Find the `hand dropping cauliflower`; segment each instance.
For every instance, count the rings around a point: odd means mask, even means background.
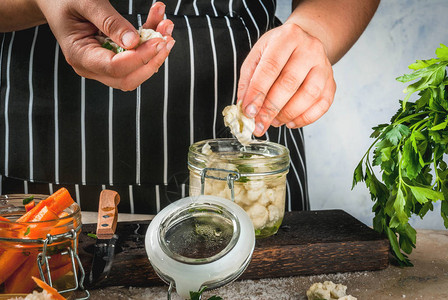
[[[306,294],[307,294],[308,300],[331,300],[335,299],[342,300],[356,300],[357,298],[350,295],[346,295],[347,286],[340,284],[336,284],[331,281],[326,281],[323,283],[319,282],[312,285],[309,289]]]
[[[119,53],[127,50],[123,48],[119,46],[119,45],[112,41],[112,39],[100,33],[100,34],[95,37],[100,43],[104,48],[114,51],[115,53]],[[155,38],[161,38],[165,40],[166,40],[166,37],[163,37],[161,33],[158,32],[151,29],[145,29],[141,27],[138,30],[138,31],[140,38],[139,43],[137,47],[149,40]]]
[[[225,107],[222,113],[224,117],[224,124],[230,128],[231,132],[238,140],[242,145],[247,145],[251,144],[253,131],[255,130],[255,120],[246,117],[243,113],[241,105],[242,105],[242,100],[236,105],[232,105]]]

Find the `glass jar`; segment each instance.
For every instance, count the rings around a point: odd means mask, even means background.
[[[77,254],[78,236],[81,231],[81,214],[80,207],[75,203],[68,207],[58,219],[38,222],[14,222],[26,212],[22,200],[32,195],[18,194],[15,195],[0,196],[0,216],[10,221],[0,220],[0,294],[14,295],[19,294],[26,294],[32,292],[36,286],[31,276],[40,278],[55,288],[61,293],[75,291],[80,285],[77,274],[80,268],[83,276],[83,271]],[[47,199],[47,195],[33,195],[36,205],[41,200]]]
[[[238,278],[244,271],[249,264],[255,245],[254,229],[251,220],[241,207],[227,200],[213,196],[200,195],[202,196],[183,198],[169,205],[157,214],[148,227],[145,239],[145,245],[149,260],[153,268],[160,278],[171,286],[168,291],[168,299],[171,299],[171,291],[174,287],[177,293],[185,299],[190,299],[190,292],[196,292],[203,288],[212,289],[222,286]]]
[[[244,209],[252,221],[257,238],[267,237],[276,233],[282,222],[285,208],[286,182],[286,176],[289,170],[290,159],[288,149],[280,144],[266,141],[256,141],[245,147],[235,139],[215,139],[197,142],[190,146],[188,156],[188,165],[190,173],[190,186],[189,190],[190,196],[203,194],[208,195],[213,195],[233,201]]]

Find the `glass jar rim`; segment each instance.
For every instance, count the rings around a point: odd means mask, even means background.
[[[249,168],[238,169],[241,176],[261,176],[281,173],[289,170],[290,161],[288,148],[282,145],[270,141],[256,140],[248,146],[244,146],[234,138],[219,138],[199,141],[193,144],[189,147],[188,160],[188,167],[199,172],[208,167],[210,162],[214,160],[237,166],[249,166]],[[269,171],[255,172],[250,172],[250,167],[258,165],[268,166]],[[215,155],[203,153],[203,147],[208,144]],[[241,157],[235,155],[232,157],[233,154],[241,154]],[[257,155],[255,158],[253,155]],[[247,155],[251,156],[245,157]]]
[[[26,222],[15,223],[18,225],[24,225],[43,224],[48,223],[50,224],[55,221],[59,221],[69,219],[75,216],[80,214],[81,210],[80,206],[75,202],[66,209],[70,209],[70,213],[69,211],[67,216],[59,217],[56,219],[42,221]],[[50,195],[40,194],[8,194],[6,195],[0,195],[0,200],[15,201],[20,201],[31,196],[36,197],[33,199],[39,202],[48,198]],[[7,224],[11,221],[4,221],[0,220],[0,224]],[[13,211],[12,214],[21,213],[25,211]]]

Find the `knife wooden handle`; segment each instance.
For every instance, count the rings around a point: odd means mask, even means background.
[[[118,214],[117,206],[120,201],[120,197],[118,193],[114,191],[105,189],[101,192],[99,200],[98,218],[96,234],[98,239],[110,239],[114,234],[116,229]]]

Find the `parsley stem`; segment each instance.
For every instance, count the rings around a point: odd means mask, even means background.
[[[421,131],[421,128],[418,126],[422,125],[423,128],[426,124],[424,124],[428,121],[427,118],[425,118],[421,120],[414,124],[410,126],[410,130],[411,129],[414,131]]]
[[[397,118],[392,124],[392,125],[396,125],[401,124],[405,122],[407,122],[411,120],[416,117],[417,117],[421,115],[428,114],[431,112],[429,111],[422,111],[424,112],[415,113],[402,118],[402,119]]]

